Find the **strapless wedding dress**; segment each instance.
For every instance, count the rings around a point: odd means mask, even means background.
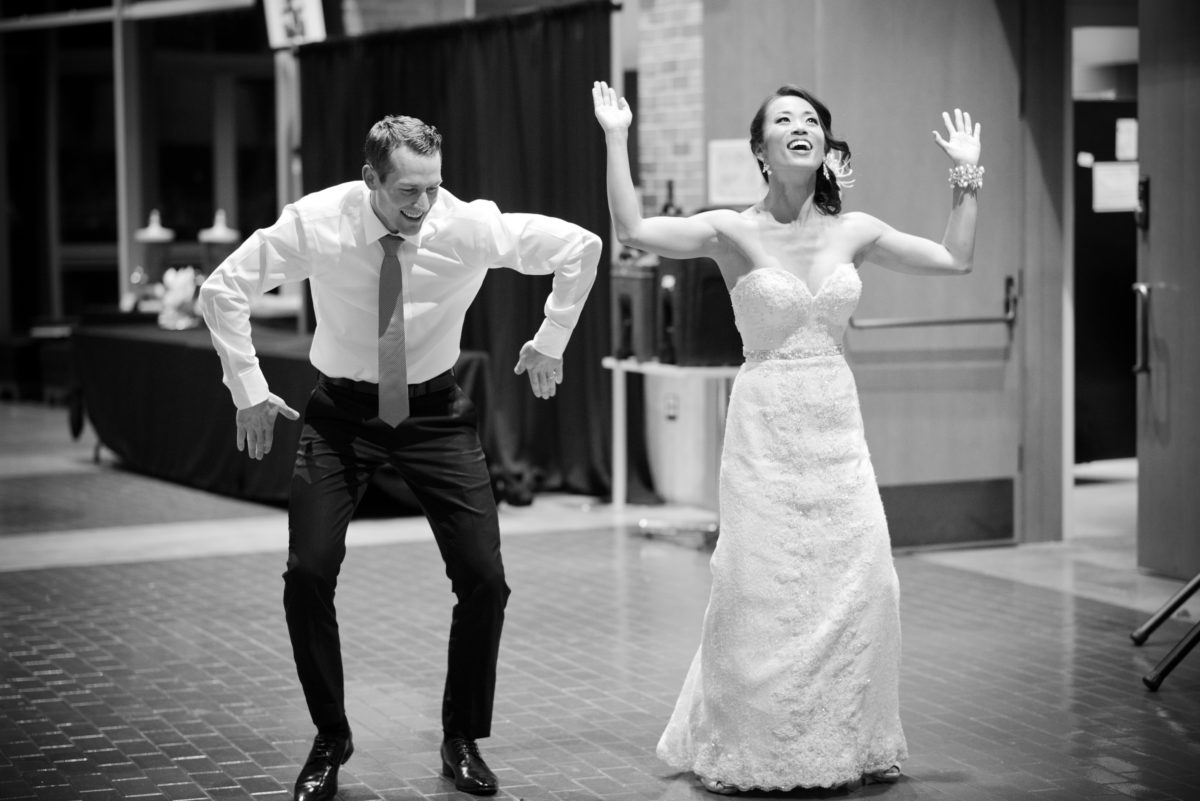
[[[741,788],[781,789],[834,786],[902,762],[908,755],[897,706],[900,645],[898,590],[886,521],[865,439],[855,381],[842,353],[843,332],[861,294],[861,281],[853,264],[842,264],[830,274],[815,295],[800,277],[779,268],[759,268],[741,278],[730,294],[746,355],[730,397],[720,475],[720,534],[711,560],[712,588],[699,647],[656,753],[670,766]]]

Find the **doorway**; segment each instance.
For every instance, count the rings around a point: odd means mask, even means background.
[[[1137,93],[1138,31],[1135,17],[1131,25],[1075,26],[1070,30],[1072,59],[1073,261],[1074,469],[1065,538],[1081,532],[1100,498],[1111,520],[1136,521],[1137,419],[1136,377],[1132,371],[1135,355],[1136,313],[1131,287],[1137,280],[1137,232],[1133,212],[1136,206],[1137,164]],[[1114,533],[1132,541],[1137,530]]]

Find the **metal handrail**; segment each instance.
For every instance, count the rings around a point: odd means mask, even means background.
[[[850,329],[865,330],[889,328],[946,326],[988,324],[1006,324],[1011,329],[1016,320],[1018,302],[1015,279],[1011,276],[1005,276],[1005,293],[1004,314],[1000,316],[966,317],[958,318],[878,318],[859,321],[851,317],[849,323]]]

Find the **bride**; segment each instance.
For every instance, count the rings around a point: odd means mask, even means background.
[[[848,179],[849,146],[832,135],[830,111],[809,92],[786,85],[765,100],[751,123],[750,146],[768,186],[765,198],[744,211],[712,210],[689,217],[643,217],[629,170],[627,139],[633,116],[625,100],[602,81],[593,86],[594,111],[606,138],[608,200],[619,241],[668,258],[710,257],[718,264],[729,291],[746,358],[731,391],[720,476],[721,534],[711,559],[712,587],[699,645],[656,753],[671,767],[693,772],[711,793],[835,786],[854,781],[897,781],[908,750],[899,717],[898,686],[900,650],[899,591],[884,513],[863,430],[856,385],[842,352],[843,333],[861,294],[859,267],[866,262],[907,273],[931,275],[964,274],[972,268],[979,187],[980,126],[959,110],[942,114],[948,133],[933,138],[951,159],[952,205],[941,243],[897,231],[870,214],[841,211],[841,185]]]

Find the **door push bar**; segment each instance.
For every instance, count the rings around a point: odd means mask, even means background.
[[[1132,368],[1132,372],[1137,374],[1150,372],[1149,352],[1149,310],[1151,286],[1143,282],[1134,282],[1131,287],[1136,299],[1136,323],[1135,362]]]
[[[1002,316],[965,317],[957,318],[878,318],[858,321],[851,317],[849,324],[850,328],[858,330],[911,327],[922,327],[991,324],[1004,324],[1008,326],[1010,334],[1016,319],[1018,301],[1015,278],[1011,275],[1005,277],[1005,290],[1004,312]]]

